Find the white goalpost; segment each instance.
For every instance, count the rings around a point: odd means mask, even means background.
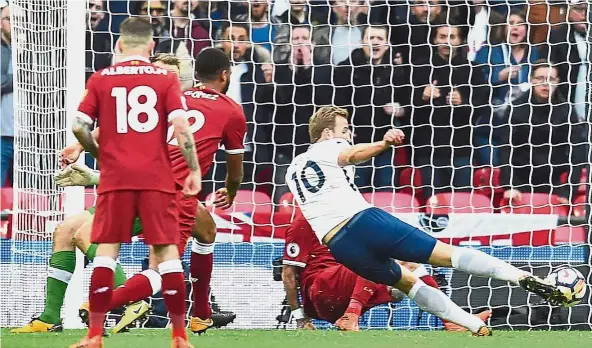
[[[318,69],[303,82],[295,77],[301,67],[292,66],[289,60],[271,65],[277,50],[298,47],[290,44],[293,24],[278,22],[281,14],[291,10],[288,0],[269,1],[269,11],[278,34],[287,34],[286,41],[271,41],[248,45],[251,56],[237,58],[231,54],[234,76],[229,95],[241,103],[247,115],[249,133],[245,168],[251,168],[234,207],[226,212],[213,212],[218,232],[214,254],[214,269],[211,283],[212,303],[222,310],[235,312],[238,316],[229,329],[254,329],[295,328],[295,322],[278,320],[285,308],[283,284],[272,275],[283,253],[285,230],[292,218],[293,204],[280,177],[286,160],[278,155],[286,145],[277,143],[289,126],[294,132],[280,140],[291,146],[298,142],[297,133],[305,126],[299,109],[315,110],[322,85],[335,86],[344,65],[352,71],[361,66],[370,72],[368,82],[354,82],[361,69],[351,74],[339,88],[350,88],[348,108],[369,110],[371,132],[373,136],[389,110],[402,106],[415,113],[413,93],[421,93],[411,78],[432,66],[409,63],[405,82],[393,95],[409,88],[411,96],[404,106],[394,100],[378,101],[380,90],[396,83],[384,83],[380,68],[373,63],[340,65],[329,58],[318,64],[332,71],[327,81],[316,81]],[[46,280],[54,230],[64,219],[90,207],[97,189],[81,188],[60,189],[54,184],[53,177],[58,168],[58,153],[66,145],[76,140],[71,130],[72,118],[85,90],[85,74],[92,65],[87,61],[107,52],[87,51],[86,39],[100,32],[89,28],[88,0],[10,0],[14,77],[14,182],[12,190],[12,240],[0,240],[0,327],[14,327],[26,324],[34,314],[43,312]],[[587,126],[587,174],[582,174],[580,202],[573,196],[570,209],[552,209],[541,215],[516,208],[512,203],[502,208],[504,188],[493,165],[483,166],[470,161],[471,185],[461,190],[471,198],[457,207],[453,195],[438,202],[421,194],[436,181],[421,182],[419,166],[408,158],[402,163],[396,157],[403,149],[398,147],[386,164],[377,162],[370,170],[358,169],[358,175],[376,176],[385,167],[392,168],[396,182],[388,191],[366,186],[364,197],[406,222],[446,242],[476,248],[542,276],[562,265],[569,265],[580,270],[592,284],[592,238],[590,213],[592,145],[592,115],[580,121]],[[569,310],[552,308],[517,287],[469,276],[443,268],[429,269],[442,283],[442,290],[464,309],[474,312],[493,308],[496,327],[507,329],[590,329],[592,325],[592,286],[583,302]],[[397,330],[435,330],[444,328],[442,322],[407,299],[400,303],[380,305],[368,311],[362,318],[361,328]],[[82,328],[77,309],[87,298],[92,264],[84,269],[84,255],[77,250],[76,270],[69,283],[61,316],[65,328]],[[330,36],[347,33],[334,47],[336,57],[346,46],[349,54],[362,46],[362,28],[371,22],[369,17],[351,28],[332,18],[339,12],[323,2],[308,1],[312,9],[325,9],[323,23],[311,25],[312,31],[335,25],[325,33]],[[210,1],[207,9],[212,17],[204,27],[213,45],[226,49],[241,49],[237,43],[220,31],[228,17],[235,16],[234,23],[250,20],[234,13],[242,2],[233,0],[225,8],[220,1]],[[124,17],[135,15],[138,1],[132,1],[123,9],[105,1],[102,10],[108,25],[99,33],[109,35],[113,47],[118,36],[117,23]],[[143,268],[148,249],[140,240],[123,246],[119,261],[129,277]],[[403,26],[418,26],[408,22],[415,1],[400,1],[406,12],[391,6],[384,16],[402,21],[388,29],[394,31]],[[592,12],[589,8],[587,40],[579,45],[588,51],[587,104],[591,106],[592,56]],[[208,176],[203,187],[210,190],[224,185],[223,156],[217,156],[213,166],[217,175]],[[188,38],[167,48],[189,64],[196,39]],[[167,315],[159,311],[161,299],[156,297],[149,300],[156,310],[141,327],[166,326]],[[385,123],[411,129],[416,114],[393,116]],[[467,128],[472,135],[479,126],[475,122],[460,126],[451,120],[449,125],[437,124],[436,128],[450,127],[452,133]],[[541,22],[527,23],[532,30],[542,25],[558,26],[549,12]],[[373,91],[369,102],[355,100],[354,95],[367,86]],[[329,42],[313,42],[324,37],[311,35],[316,54],[329,46]],[[289,72],[283,80],[274,75],[268,79],[269,68],[277,75],[284,68]],[[435,154],[425,166],[443,167]],[[439,80],[437,87],[452,90],[455,86]],[[472,114],[485,106],[468,103]],[[331,327],[327,322],[314,321],[317,328]],[[463,166],[447,165],[451,173],[461,170]],[[112,326],[118,316],[110,316],[106,324]],[[449,12],[460,6],[449,0]],[[473,94],[480,86],[470,85],[466,88]],[[568,173],[577,165],[567,161]],[[190,249],[182,258],[188,265]],[[560,128],[549,120],[544,126]],[[403,43],[413,45],[409,34]],[[427,122],[440,122],[430,115]],[[294,156],[297,150],[293,150],[284,157]],[[491,88],[494,83],[486,80],[485,85]],[[492,105],[492,96],[483,104]],[[478,150],[474,147],[469,150],[474,156]],[[451,181],[449,191],[457,191]],[[490,121],[485,126],[499,127]],[[434,144],[433,137],[425,143]]]

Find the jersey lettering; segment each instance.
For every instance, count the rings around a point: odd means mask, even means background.
[[[326,179],[324,174],[318,164],[313,161],[309,160],[303,168],[300,174],[300,180],[298,180],[298,176],[296,172],[293,173],[292,178],[296,185],[298,195],[302,202],[306,202],[306,199],[301,188],[300,181],[307,190],[312,193],[316,193],[324,186]],[[315,184],[311,184],[306,175],[306,169],[313,169],[317,177],[317,181]]]
[[[205,122],[205,117],[203,113],[197,110],[190,110],[186,112],[188,121],[190,125],[189,129],[192,134],[200,130],[204,126]],[[175,126],[171,125],[168,130],[167,134],[168,144],[175,146],[179,146],[178,141],[174,135],[174,127]]]
[[[128,133],[128,127],[137,132],[142,133],[146,133],[152,131],[157,127],[159,120],[159,116],[156,109],[157,99],[157,94],[155,90],[148,86],[136,86],[128,92],[125,87],[112,87],[111,96],[115,98],[116,106],[116,112],[117,132],[121,134]],[[139,119],[140,114],[146,114],[146,121],[142,122]],[[140,102],[141,98],[146,101]],[[128,105],[130,110],[128,111]]]

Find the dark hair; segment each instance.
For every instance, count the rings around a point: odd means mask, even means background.
[[[122,41],[126,44],[131,46],[135,46],[143,44],[148,42],[152,40],[152,35],[153,35],[151,23],[146,18],[140,17],[129,17],[122,22],[120,26],[120,33]]]
[[[237,23],[231,22],[233,23],[225,21],[220,27],[219,32],[220,38],[221,40],[223,36],[225,31],[230,28],[235,27],[243,28],[246,32],[247,34],[247,38],[251,39],[250,38],[250,26],[246,23],[239,22]]]
[[[217,79],[221,72],[225,70],[229,71],[231,67],[231,63],[229,58],[221,49],[212,47],[202,50],[197,56],[195,62],[195,78],[202,81],[212,81]]]
[[[544,58],[541,58],[534,61],[530,70],[530,74],[532,77],[537,69],[544,68],[557,69],[557,67],[553,63],[548,60]]]

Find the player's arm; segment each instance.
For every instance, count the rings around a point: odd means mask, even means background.
[[[342,167],[362,163],[367,161],[381,153],[393,145],[401,144],[404,140],[404,136],[403,132],[397,129],[390,129],[385,135],[383,140],[381,141],[371,143],[357,144],[346,149],[340,152],[338,158],[338,165]]]
[[[72,130],[75,136],[78,140],[82,147],[94,157],[98,159],[98,145],[95,141],[92,134],[93,127],[93,123],[79,117],[78,117],[73,120]]]
[[[225,188],[221,189],[216,192],[216,197],[214,204],[217,208],[226,209],[232,206],[234,199],[243,179],[243,165],[244,139],[246,131],[246,118],[241,108],[239,111],[235,113],[225,127],[222,141],[226,150],[226,160],[227,174],[225,182]]]
[[[296,311],[300,310],[303,315],[298,294],[298,288],[297,275],[298,271],[295,266],[284,264],[282,272],[282,279],[286,293],[288,303],[292,311],[293,315],[295,315]]]

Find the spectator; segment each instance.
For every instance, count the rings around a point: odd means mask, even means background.
[[[568,10],[568,23],[558,28],[551,31],[548,53],[551,61],[558,63],[559,78],[562,83],[558,88],[561,93],[574,107],[578,116],[583,120],[587,117],[589,110],[589,106],[587,102],[590,92],[587,88],[589,75],[589,46],[586,38],[588,26],[587,20],[588,6],[585,0],[570,0],[570,4]]]
[[[227,95],[243,107],[247,120],[246,156],[253,155],[256,163],[269,162],[270,151],[266,150],[271,142],[270,130],[271,124],[271,114],[267,107],[256,105],[257,88],[266,81],[260,64],[270,62],[269,52],[261,47],[251,44],[249,34],[249,26],[243,23],[226,23],[221,28],[221,37],[220,48],[230,57],[234,64],[231,75]],[[248,178],[247,171],[244,178]]]
[[[412,146],[412,158],[414,166],[419,168],[422,179],[424,198],[429,198],[432,194],[451,189],[470,189],[472,157],[471,135],[473,126],[479,113],[487,112],[487,92],[482,73],[471,68],[465,56],[459,53],[462,40],[460,27],[442,22],[434,28],[434,37],[430,40],[435,46],[436,53],[431,59],[427,57],[419,61],[420,66],[412,67],[412,83],[414,90],[412,101],[414,107],[411,119],[411,127],[406,132]]]
[[[209,29],[210,37],[214,37],[223,22],[228,20],[230,9],[226,1],[191,0],[192,9],[191,10],[195,18],[209,23]]]
[[[366,24],[368,7],[363,5],[357,0],[333,0],[331,9],[329,25],[325,25],[318,28],[313,32],[313,41],[316,45],[315,50],[315,55],[320,63],[324,64],[331,63],[336,65],[349,58],[352,51],[361,47],[362,33],[362,29],[361,24]]]
[[[249,14],[239,15],[234,19],[235,22],[248,24],[250,26],[251,30],[250,34],[251,42],[265,48],[269,52],[271,53],[272,47],[272,43],[275,38],[277,27],[280,23],[274,16],[270,18],[268,4],[266,0],[251,0],[249,3],[250,10]]]
[[[506,146],[502,147],[501,156],[503,165],[501,169],[501,181],[506,190],[503,197],[520,204],[522,192],[532,192],[553,193],[559,195],[565,204],[572,200],[579,185],[582,169],[587,161],[587,153],[588,131],[585,123],[579,119],[575,111],[570,108],[557,86],[561,82],[558,69],[545,60],[538,60],[533,67],[530,79],[533,86],[532,91],[514,101],[514,107],[508,109],[506,114],[508,126],[503,139]],[[569,185],[560,185],[560,174],[569,170]]]
[[[528,26],[526,22],[526,14],[520,10],[512,10],[508,16],[508,25],[503,34],[504,38],[499,45],[485,45],[477,54],[474,63],[482,66],[486,81],[493,86],[491,103],[494,107],[492,117],[486,115],[477,121],[479,126],[476,130],[475,141],[479,148],[480,163],[497,165],[499,161],[498,156],[498,147],[500,143],[499,127],[503,124],[505,110],[512,101],[528,91],[530,87],[529,82],[530,68],[532,63],[538,59],[540,55],[537,47],[528,44]]]
[[[211,42],[209,32],[209,23],[201,20],[195,19],[194,15],[189,11],[189,0],[172,0],[173,9],[170,12],[172,38],[184,41],[188,50],[194,59],[202,49],[211,46]]]
[[[0,119],[1,141],[1,150],[0,154],[1,158],[0,167],[0,187],[4,187],[9,180],[12,187],[12,175],[10,175],[10,171],[13,165],[14,151],[13,152],[14,136],[14,121],[13,98],[13,89],[12,58],[10,10],[6,1],[0,0],[1,18],[1,23],[0,27],[1,31],[0,54],[0,73],[1,83],[0,98],[1,104],[0,109],[1,115]]]
[[[470,62],[474,61],[479,51],[488,44],[493,45],[500,44],[499,39],[505,39],[505,35],[501,33],[506,31],[506,26],[501,24],[505,22],[505,17],[501,16],[498,12],[494,11],[487,5],[486,0],[473,0],[469,8],[469,13],[468,23],[470,26],[467,36],[467,42],[468,48],[467,57]]]
[[[409,16],[405,20],[407,25],[403,27],[398,26],[396,31],[391,34],[391,43],[396,46],[401,46],[403,58],[405,63],[411,63],[415,64],[419,61],[431,56],[432,50],[429,44],[431,35],[431,24],[439,17],[442,10],[442,6],[439,0],[412,0]],[[391,16],[396,15],[394,10]]]
[[[274,182],[276,202],[283,193],[289,191],[285,185],[285,175],[287,168],[294,156],[304,152],[310,143],[308,129],[308,122],[316,107],[330,105],[332,101],[331,70],[330,66],[313,66],[313,50],[311,42],[311,27],[307,25],[293,25],[292,30],[290,47],[292,47],[289,64],[272,66],[271,64],[265,64],[263,68],[266,86],[258,90],[260,102],[266,102],[275,107],[273,120],[272,139],[276,149],[274,159],[275,165]]]
[[[86,81],[95,72],[111,65],[112,55],[112,44],[111,35],[106,32],[98,32],[97,28],[103,19],[104,15],[103,8],[104,4],[102,0],[89,0],[86,15],[87,28],[86,33],[86,47],[85,52],[86,56],[85,60],[86,68]]]
[[[166,15],[167,9],[164,2],[159,0],[151,0],[147,1],[140,1],[136,2],[136,13],[142,16],[149,16],[152,25],[154,41],[158,44],[160,40],[168,39],[171,37],[169,27],[168,19]]]
[[[290,0],[290,6],[287,10],[277,17],[277,21],[283,24],[277,26],[277,32],[274,42],[273,59],[274,63],[279,64],[287,63],[291,53],[290,40],[290,34],[294,25],[305,24],[310,24],[316,26],[327,23],[327,14],[317,8],[311,8],[311,5],[304,0]],[[312,61],[318,62],[317,58]]]
[[[334,70],[334,82],[337,89],[335,101],[336,105],[347,107],[350,111],[355,143],[366,143],[382,139],[386,131],[394,125],[394,118],[404,116],[409,111],[404,106],[409,104],[409,93],[404,86],[408,85],[408,75],[405,68],[401,66],[402,60],[400,55],[393,57],[388,45],[388,28],[384,26],[367,26],[363,32],[362,48],[355,49],[349,58],[340,63]],[[356,185],[362,189],[370,187],[373,180],[375,188],[394,188],[393,157],[392,149],[384,152],[370,161],[359,166],[356,173]]]

